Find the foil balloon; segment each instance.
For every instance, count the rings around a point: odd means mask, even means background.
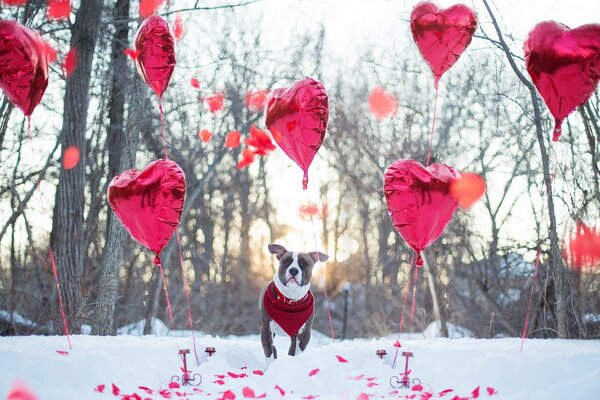
[[[322,82],[307,77],[297,82],[291,88],[279,88],[272,91],[268,100],[266,116],[266,124],[280,148],[294,161],[300,166],[304,173],[303,180],[303,188],[307,189],[308,179],[308,169],[323,141],[327,126],[329,111],[328,97]]]
[[[410,26],[413,37],[423,57],[426,61],[434,74],[436,88],[441,77],[448,69],[452,67],[470,43],[473,35],[477,28],[477,17],[475,11],[463,4],[458,4],[445,9],[438,8],[434,3],[427,1],[422,1],[415,6],[411,14],[411,21]]]
[[[153,15],[143,21],[138,30],[135,42],[135,50],[138,55],[135,60],[138,71],[148,86],[154,90],[157,95],[161,98],[167,87],[176,64],[175,47],[175,38],[166,20],[157,15]]]
[[[11,102],[23,111],[26,116],[30,116],[40,102],[48,84],[48,59],[46,45],[37,32],[14,21],[0,20],[0,87]]]
[[[537,89],[544,100],[555,120],[555,126],[552,140],[557,142],[561,134],[561,125],[564,119],[579,106],[586,102],[594,92],[600,79],[600,24],[589,24],[571,30],[564,25],[553,21],[546,21],[535,26],[524,43],[525,60],[527,69]]]
[[[418,162],[410,159],[398,159],[387,170],[384,177],[384,192],[390,216],[395,227],[407,244],[417,252],[417,265],[421,267],[423,263],[420,253],[437,239],[442,233],[458,207],[457,202],[450,192],[450,186],[452,182],[461,177],[454,169],[444,164],[433,164],[426,168]]]
[[[159,254],[171,238],[179,223],[184,204],[185,192],[186,185],[184,172],[176,162],[166,159],[162,159],[150,163],[144,170],[140,171],[133,169],[125,171],[114,177],[109,185],[107,198],[112,209],[133,238],[156,254],[154,264],[160,264]]]

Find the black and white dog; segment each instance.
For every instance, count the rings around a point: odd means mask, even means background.
[[[289,251],[283,246],[271,243],[268,247],[270,253],[276,255],[279,265],[273,279],[261,292],[258,305],[261,328],[261,340],[265,356],[277,358],[277,352],[273,342],[274,334],[283,334],[290,337],[291,343],[288,354],[294,357],[298,346],[302,352],[308,345],[311,335],[311,327],[314,316],[314,298],[310,290],[310,282],[314,264],[318,261],[326,261],[328,256],[320,252],[310,252],[306,253]]]

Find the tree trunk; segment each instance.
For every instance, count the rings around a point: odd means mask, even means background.
[[[103,1],[99,0],[88,0],[78,10],[71,31],[71,47],[77,50],[77,67],[67,81],[64,100],[63,123],[61,134],[61,142],[63,151],[72,146],[77,147],[81,155],[78,164],[72,169],[68,170],[61,168],[56,193],[51,240],[51,246],[56,257],[60,286],[63,292],[65,311],[69,317],[73,332],[77,333],[80,327],[79,312],[81,305],[81,287],[83,271],[84,228],[83,230],[86,151],[86,127],[89,99],[89,91],[92,63],[100,25]]]
[[[134,148],[123,150],[124,142],[123,138],[131,133],[124,130],[125,100],[131,77],[130,71],[124,51],[127,47],[129,30],[127,21],[129,16],[130,0],[118,0],[113,11],[115,31],[112,43],[112,64],[113,68],[112,91],[109,109],[109,124],[107,132],[107,144],[109,159],[109,179],[111,179],[122,170],[132,168],[135,160],[128,156],[136,153]],[[92,335],[107,335],[114,334],[114,318],[119,285],[119,273],[122,260],[124,233],[124,227],[114,216],[113,212],[109,210],[107,216],[107,229],[106,242],[102,259],[101,274],[95,312],[92,322]],[[126,141],[131,146],[136,141],[131,139]]]

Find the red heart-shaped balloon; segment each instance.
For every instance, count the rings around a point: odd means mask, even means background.
[[[546,21],[536,25],[529,34],[524,44],[526,67],[535,85],[555,119],[555,125],[553,140],[557,142],[561,133],[561,125],[564,119],[579,106],[587,101],[594,92],[600,79],[600,24],[585,25],[572,30],[562,24],[552,21]]]
[[[39,104],[48,84],[48,58],[45,44],[37,32],[14,21],[1,20],[0,25],[0,87],[11,102],[22,110],[26,116],[30,116],[35,108]]]
[[[268,101],[266,116],[266,124],[280,148],[294,161],[304,170],[303,189],[307,189],[308,179],[308,169],[324,138],[327,126],[329,111],[328,97],[322,82],[307,77],[297,82],[290,88],[279,88],[272,91]]]
[[[433,164],[426,168],[419,162],[408,159],[398,159],[387,170],[384,177],[384,191],[390,216],[394,225],[402,237],[418,254],[417,265],[422,265],[420,252],[431,244],[440,236],[459,205],[450,192],[450,184],[461,176],[453,168],[443,164]]]
[[[109,204],[119,219],[130,233],[134,239],[151,250],[157,255],[155,263],[160,263],[158,255],[171,238],[179,223],[184,204],[185,194],[185,176],[183,171],[176,162],[166,159],[162,159],[150,163],[144,170],[140,171],[133,169],[125,171],[114,177],[109,186],[107,195]]]
[[[168,86],[172,74],[176,64],[175,47],[175,38],[166,20],[157,15],[153,15],[143,21],[138,30],[135,42],[135,48],[138,54],[135,60],[138,71],[148,86],[154,90],[157,96],[161,97]]]
[[[423,57],[430,67],[435,77],[435,85],[436,89],[441,77],[457,60],[470,43],[473,35],[477,28],[477,17],[475,11],[463,4],[458,4],[445,9],[440,9],[434,3],[427,1],[422,1],[415,6],[411,14],[411,21],[410,26],[413,37]]]

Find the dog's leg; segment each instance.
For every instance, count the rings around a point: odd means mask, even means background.
[[[276,360],[277,357],[277,352],[275,347],[273,343],[273,338],[271,330],[268,323],[266,324],[263,323],[261,327],[261,340],[265,356],[268,359],[272,354]]]
[[[294,356],[296,353],[297,346],[297,342],[298,334],[291,336],[290,335],[291,343],[288,353],[290,356]]]
[[[303,330],[299,334],[299,347],[301,351],[305,350],[310,340],[311,336],[311,328],[314,318],[314,311],[306,323]]]

